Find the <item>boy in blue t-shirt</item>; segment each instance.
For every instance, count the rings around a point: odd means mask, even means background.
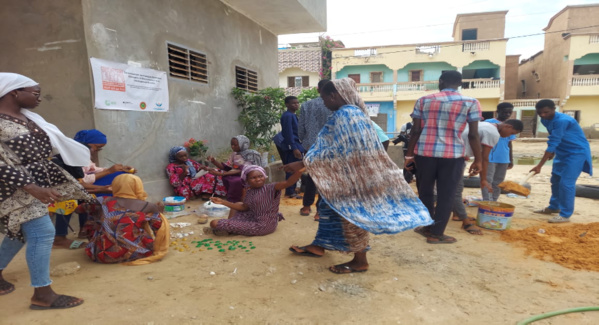
[[[501,193],[500,189],[498,186],[505,178],[507,170],[513,168],[512,149],[511,141],[517,138],[514,134],[508,137],[501,137],[496,145],[491,150],[489,157],[489,161],[486,178],[488,184],[491,184],[493,192],[491,194],[487,188],[482,188],[482,197],[484,201],[497,201]],[[497,105],[497,119],[490,119],[484,121],[486,122],[498,124],[509,119],[512,114],[514,106],[510,103],[504,102]]]

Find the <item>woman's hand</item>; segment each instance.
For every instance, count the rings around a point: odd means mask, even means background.
[[[211,202],[213,202],[213,203],[222,205],[224,201],[225,200],[223,200],[220,198],[215,197],[211,197]]]
[[[155,204],[157,207],[160,213],[163,213],[164,211],[165,206],[163,202],[161,201],[160,201]]]
[[[121,172],[125,172],[129,170],[130,169],[125,170],[124,166],[121,164],[115,164],[109,168],[110,173]]]
[[[216,159],[212,156],[208,156],[207,159],[208,161],[214,164],[216,163]]]
[[[224,176],[224,173],[222,172],[220,172],[215,169],[211,169],[210,168],[209,173],[215,176]]]
[[[535,175],[540,173],[541,171],[542,165],[538,165],[536,166],[528,172],[535,172]]]
[[[304,164],[303,161],[297,161],[283,166],[281,167],[285,172],[290,173],[295,173],[303,169],[304,168]]]
[[[34,184],[30,184],[23,187],[24,190],[45,204],[49,204],[57,201],[60,197],[60,193],[54,189],[50,188],[44,188]]]
[[[130,166],[123,166],[123,171],[134,174],[137,173],[137,170],[134,168]]]

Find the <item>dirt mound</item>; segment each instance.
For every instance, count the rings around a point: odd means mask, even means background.
[[[520,230],[507,230],[501,234],[501,239],[507,242],[514,243],[526,247],[526,253],[542,260],[552,261],[570,269],[581,270],[599,271],[599,223],[589,223],[587,224],[547,225],[531,227]]]

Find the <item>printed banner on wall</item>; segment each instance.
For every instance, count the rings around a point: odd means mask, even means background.
[[[365,104],[368,112],[369,116],[376,116],[379,114],[380,104]]]
[[[167,72],[131,66],[126,64],[94,58],[90,58],[92,69],[94,83],[95,97],[95,107],[99,109],[127,110],[138,111],[168,111],[169,107],[169,102],[167,78]]]

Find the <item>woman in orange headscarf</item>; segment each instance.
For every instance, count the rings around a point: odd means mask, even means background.
[[[161,258],[166,254],[169,239],[168,230],[168,221],[161,215],[162,207],[146,201],[147,196],[140,178],[131,174],[123,174],[116,177],[112,183],[113,197],[101,198],[101,209],[89,213],[100,217],[95,217],[95,230],[89,244],[86,248],[86,253],[93,261],[101,263],[115,263],[136,261],[132,265],[146,264]]]

